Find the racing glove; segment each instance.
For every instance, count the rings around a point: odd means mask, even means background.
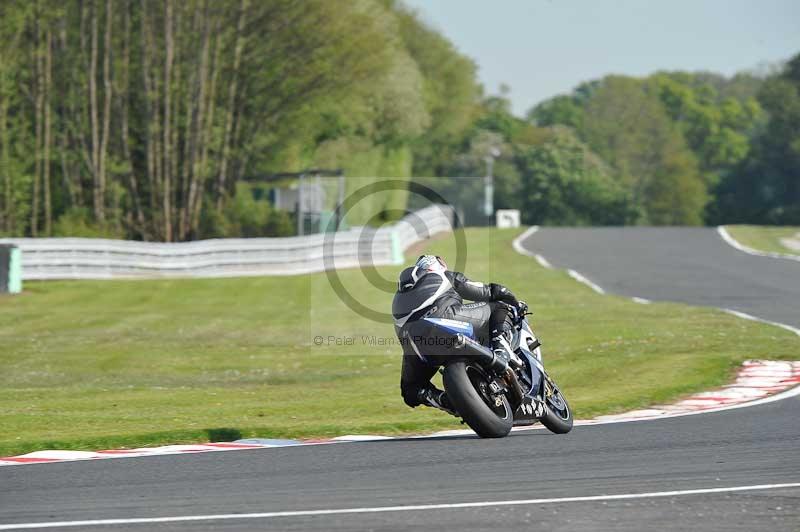
[[[490,283],[489,288],[490,286],[491,296],[493,301],[500,301],[508,304],[516,308],[519,306],[519,302],[512,292],[507,288],[499,284],[494,283]]]

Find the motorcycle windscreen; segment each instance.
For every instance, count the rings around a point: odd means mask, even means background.
[[[445,329],[436,324],[423,319],[408,323],[404,327],[403,341],[409,343],[416,354],[423,360],[432,364],[443,364],[448,357],[463,356],[463,351],[455,348],[458,343],[459,333]]]

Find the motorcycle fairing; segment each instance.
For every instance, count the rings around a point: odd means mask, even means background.
[[[431,323],[448,332],[454,334],[461,334],[475,340],[474,329],[472,323],[444,318],[427,317],[422,320]]]
[[[407,323],[403,328],[404,341],[409,342],[414,352],[422,361],[434,365],[444,364],[448,356],[463,356],[463,351],[457,348],[460,338],[472,341],[475,332],[471,323],[449,319],[429,317]]]

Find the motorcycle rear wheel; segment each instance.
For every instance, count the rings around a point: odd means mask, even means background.
[[[488,385],[491,379],[483,369],[475,364],[463,362],[452,362],[445,367],[443,373],[443,382],[449,400],[463,420],[482,438],[498,438],[506,436],[510,431],[513,425],[513,411],[507,398],[503,394],[493,401],[488,392]]]

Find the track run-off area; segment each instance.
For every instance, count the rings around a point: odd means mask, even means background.
[[[449,530],[539,529],[546,530],[800,530],[800,395],[786,392],[784,399],[710,413],[641,421],[577,426],[567,437],[541,430],[518,431],[501,440],[483,440],[467,435],[238,451],[30,465],[0,468],[0,530],[44,529],[175,530],[397,530],[418,527]],[[800,326],[800,262],[749,255],[728,245],[714,229],[654,228],[545,229],[529,231],[517,246],[555,268],[571,270],[602,291],[646,300],[662,300],[717,307],[796,328]],[[754,359],[769,357],[754,346]]]

